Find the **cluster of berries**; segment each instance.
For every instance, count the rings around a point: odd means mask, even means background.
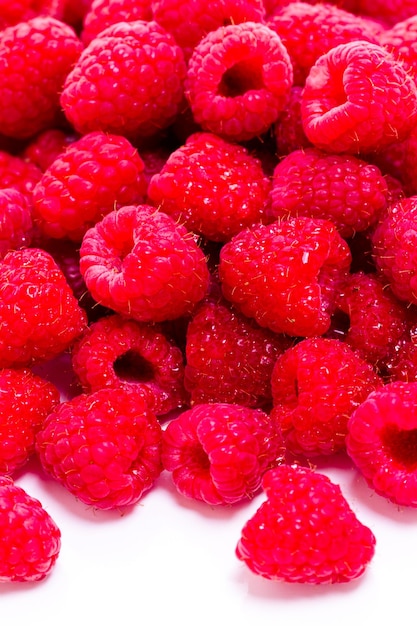
[[[60,552],[60,531],[41,505],[14,483],[14,475],[36,454],[43,469],[86,505],[105,510],[135,505],[166,470],[181,495],[212,505],[234,505],[264,490],[267,499],[244,527],[235,554],[253,571],[267,578],[317,584],[349,581],[361,575],[374,554],[375,536],[354,514],[337,485],[311,467],[315,457],[346,452],[374,490],[397,505],[417,507],[417,140],[417,6],[411,1],[347,0],[335,3],[268,0],[160,0],[14,0],[0,15],[0,430],[0,581],[36,581],[48,575]],[[57,387],[36,368],[68,353],[77,383],[71,397],[62,397]]]

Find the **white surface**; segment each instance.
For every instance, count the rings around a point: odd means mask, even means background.
[[[344,457],[320,462],[318,469],[340,485],[345,496],[361,521],[372,529],[377,539],[376,554],[363,577],[351,583],[328,586],[310,586],[269,581],[253,574],[235,557],[234,549],[245,521],[252,515],[264,498],[262,493],[250,502],[231,507],[217,508],[187,500],[176,493],[168,473],[163,473],[153,489],[129,513],[107,512],[92,509],[79,502],[60,485],[43,474],[36,460],[16,477],[16,482],[40,500],[62,531],[62,550],[53,571],[44,582],[29,584],[4,584],[0,586],[0,617],[2,626],[19,626],[30,623],[46,626],[119,624],[161,625],[165,624],[237,626],[308,625],[376,625],[393,619],[397,625],[404,620],[414,621],[417,560],[417,510],[398,507],[370,491],[358,473]]]

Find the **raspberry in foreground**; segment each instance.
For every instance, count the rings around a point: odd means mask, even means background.
[[[0,582],[35,582],[43,580],[51,571],[59,555],[61,544],[61,533],[55,522],[46,511],[38,500],[30,496],[9,477],[0,476]]]
[[[80,269],[89,290],[96,301],[125,316],[144,322],[159,322],[177,318],[192,312],[194,307],[206,294],[209,282],[209,273],[203,252],[197,245],[195,236],[183,226],[177,224],[170,216],[147,205],[135,205],[122,208],[107,215],[85,234],[80,251]]]
[[[59,482],[83,503],[105,510],[133,505],[151,488],[162,470],[160,454],[161,428],[148,402],[148,396],[138,390],[114,388],[105,388],[90,394],[82,394],[60,404],[47,418],[36,439],[36,449],[45,472]]]
[[[162,434],[162,466],[171,473],[173,481],[179,493],[186,497],[204,502],[210,505],[234,504],[252,496],[260,487],[262,476],[267,469],[282,461],[284,449],[280,435],[276,432],[268,415],[259,409],[252,409],[235,404],[221,403],[197,404],[172,420]]]
[[[370,486],[380,495],[399,505],[417,507],[417,382],[394,381],[375,391],[355,410],[348,423],[347,452],[364,476]]]
[[[292,67],[287,51],[276,33],[263,24],[252,22],[221,27],[211,32],[196,46],[189,62],[185,88],[185,92],[195,120],[204,130],[212,132],[232,141],[245,141],[265,133],[276,120],[288,101],[292,82]]]
[[[339,486],[331,482],[328,477],[311,469],[294,466],[281,465],[265,473],[263,486],[267,499],[246,523],[236,548],[237,557],[254,573],[272,580],[312,584],[330,584],[350,582],[363,574],[374,554],[376,540],[371,530],[359,521],[344,497]]]

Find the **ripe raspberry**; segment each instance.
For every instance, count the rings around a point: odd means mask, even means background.
[[[289,4],[278,11],[267,21],[267,25],[279,35],[290,56],[293,67],[294,77],[294,84],[303,86],[311,68],[321,56],[336,46],[359,40],[368,41],[378,45],[378,38],[375,25],[365,18],[354,15],[336,6],[325,3],[320,3],[313,6],[305,2],[296,1]]]
[[[152,0],[152,7],[154,18],[160,25],[173,35],[178,44],[183,49],[185,58],[189,59],[196,45],[209,33],[222,26],[247,22],[263,22],[265,12],[262,0],[215,0],[209,4],[196,0]]]
[[[352,236],[355,232],[365,230],[376,221],[387,205],[388,189],[384,176],[377,167],[350,155],[331,155],[312,147],[292,152],[278,163],[274,171],[272,185],[270,214],[273,219],[301,216],[326,219],[332,221],[344,238]]]
[[[417,85],[401,64],[388,52],[380,46],[367,42],[357,41],[337,46],[319,58],[307,77],[303,93],[301,110],[304,129],[308,138],[316,147],[331,152],[343,152],[354,153],[371,151],[399,141],[406,137],[416,123],[417,115]]]
[[[48,15],[61,20],[63,12],[63,0],[11,0],[0,0],[0,29],[2,30],[9,26],[17,25],[20,22],[24,22],[41,15]]]
[[[162,462],[165,469],[172,473],[172,479],[179,493],[188,498],[199,500],[211,505],[233,504],[250,497],[259,489],[262,476],[266,470],[281,461],[283,451],[282,440],[274,430],[268,415],[259,409],[251,409],[234,404],[220,403],[196,405],[170,422],[162,434]]]
[[[0,582],[35,582],[44,579],[51,571],[59,555],[61,544],[61,535],[60,530],[38,500],[30,496],[9,477],[0,475]]]
[[[31,204],[34,187],[40,179],[42,175],[41,170],[34,164],[26,161],[22,158],[5,151],[0,150],[0,189],[14,188],[27,197]]]
[[[35,448],[35,436],[47,416],[59,402],[60,394],[57,388],[51,383],[36,375],[26,368],[12,369],[0,369],[0,474],[12,474],[17,469],[25,465]]]
[[[344,343],[335,339],[318,337],[305,339],[287,350],[277,358],[271,377],[273,404],[271,418],[275,420],[284,438],[289,451],[309,457],[320,455],[329,455],[344,449],[349,417],[355,409],[368,395],[382,384],[371,365],[363,360]]]
[[[280,333],[286,333],[292,336],[309,336],[320,335],[328,329],[336,295],[349,270],[351,258],[348,246],[338,233],[334,224],[324,220],[300,217],[244,230],[223,246],[220,255],[219,274],[224,296],[245,315],[256,320],[259,325]]]
[[[85,48],[74,68],[67,77],[61,97],[61,105],[68,119],[79,133],[83,134],[97,130],[123,135],[131,139],[155,134],[173,122],[183,101],[183,82],[186,72],[186,66],[181,49],[176,45],[172,36],[156,23],[139,20],[131,23],[123,22],[108,27]]]
[[[196,122],[206,131],[210,131],[232,141],[244,141],[260,135],[268,130],[276,120],[288,101],[292,80],[292,67],[287,51],[276,33],[263,24],[251,22],[221,27],[209,33],[196,47],[189,61],[185,92]]]
[[[255,322],[234,311],[227,303],[207,300],[200,305],[187,326],[186,346],[185,387],[191,393],[191,404],[200,404],[212,402],[233,403],[251,407],[263,407],[271,404],[271,393],[270,380],[273,367],[277,358],[287,346],[288,342],[284,338],[258,326]]]
[[[23,158],[37,166],[43,173],[49,168],[58,156],[65,151],[67,147],[76,141],[77,136],[59,129],[51,128],[40,133],[31,141],[26,146],[22,154]]]
[[[388,382],[400,381],[407,382],[417,382],[417,335],[415,326],[402,336],[394,347],[390,352],[389,357],[384,362],[384,374]]]
[[[13,249],[29,246],[32,239],[33,229],[31,208],[26,197],[16,189],[0,189],[0,260],[4,257],[7,252]]]
[[[263,221],[269,199],[270,181],[264,173],[261,164],[245,147],[231,143],[211,133],[198,133],[190,136],[185,144],[173,152],[159,174],[153,176],[148,189],[148,196],[153,204],[193,231],[215,241],[226,241],[246,227]]]
[[[371,530],[359,521],[343,495],[339,486],[330,481],[328,477],[311,469],[294,466],[282,465],[266,473],[263,480],[263,486],[267,499],[246,523],[236,548],[237,557],[247,565],[254,573],[271,580],[312,584],[328,584],[348,582],[362,575],[374,554],[376,540]]]
[[[158,327],[125,319],[116,314],[105,317],[90,325],[76,343],[72,350],[72,366],[86,392],[93,392],[104,387],[146,388],[150,390],[155,397],[155,415],[163,415],[185,404],[186,398],[184,387],[184,365],[181,350],[168,340]]]
[[[371,487],[379,494],[400,505],[417,507],[417,456],[416,451],[417,419],[416,415],[417,393],[417,382],[408,382],[396,381],[387,384],[374,392],[358,407],[351,417],[348,424],[347,449],[348,453]]]
[[[123,315],[144,322],[158,322],[177,318],[192,312],[193,307],[204,297],[208,288],[209,274],[204,255],[196,243],[195,237],[182,226],[176,224],[171,217],[146,205],[124,207],[109,214],[85,234],[80,251],[80,269],[89,290],[96,301]]]
[[[401,62],[410,74],[416,79],[417,73],[417,15],[413,15],[405,20],[397,22],[392,28],[384,30],[381,34],[380,39],[380,44],[390,52],[397,60]]]
[[[0,133],[15,138],[27,138],[53,125],[59,116],[59,95],[66,76],[76,61],[82,49],[82,45],[71,27],[51,17],[36,17],[33,19],[4,29],[0,34]]]
[[[353,0],[354,11],[376,19],[380,21],[384,24],[393,26],[398,22],[406,19],[412,16],[416,13],[416,4],[415,0]]]
[[[45,472],[59,482],[83,503],[105,510],[133,505],[151,488],[162,470],[160,455],[161,428],[143,393],[132,389],[109,388],[99,390],[91,394],[81,394],[66,402],[61,403],[47,418],[36,439],[36,449]]]
[[[69,238],[75,241],[81,241],[85,232],[105,215],[121,206],[143,201],[147,186],[143,174],[144,164],[137,151],[126,138],[98,131],[87,134],[76,141],[57,157],[45,172],[34,190],[34,219],[44,236],[56,238]]]
[[[301,109],[302,87],[294,86],[290,92],[289,100],[274,125],[274,135],[276,143],[276,151],[279,157],[283,157],[296,150],[304,148],[311,147],[311,142],[307,139],[302,125],[301,114]]]
[[[53,259],[46,251],[36,248],[26,248],[21,250],[8,252],[0,264],[0,325],[1,329],[0,342],[0,367],[10,367],[28,365],[53,358],[68,348],[85,327],[86,319],[62,273]]]
[[[93,0],[84,18],[81,34],[81,39],[85,46],[86,46],[106,28],[119,22],[131,22],[139,20],[150,21],[152,18],[152,13],[150,0]]]

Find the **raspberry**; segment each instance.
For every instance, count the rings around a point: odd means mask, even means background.
[[[245,315],[256,320],[259,325],[280,333],[286,333],[292,336],[307,336],[320,335],[328,330],[334,306],[334,299],[349,270],[351,258],[348,246],[338,233],[334,224],[328,221],[304,217],[300,217],[255,227],[242,231],[223,247],[220,254],[219,274],[224,296]]]
[[[49,575],[59,555],[61,544],[61,532],[54,521],[42,506],[40,501],[30,496],[9,477],[0,475],[0,582],[33,582],[40,581]]]
[[[148,21],[152,20],[152,12],[149,0],[93,0],[84,18],[81,35],[81,39],[85,46],[86,46],[106,28],[119,22],[131,22],[139,20]]]
[[[349,582],[362,575],[374,554],[376,540],[371,530],[359,521],[347,502],[339,486],[335,484],[325,475],[302,467],[282,465],[266,473],[263,480],[263,487],[267,498],[244,526],[236,550],[237,557],[254,573],[271,580],[312,584],[328,584]]]
[[[245,227],[263,221],[269,197],[270,184],[258,159],[252,156],[245,147],[231,143],[211,133],[198,133],[190,136],[185,144],[172,153],[160,173],[153,176],[148,189],[148,195],[152,203],[178,221],[184,223],[189,229],[215,241],[226,241]]]
[[[290,216],[300,216],[320,218],[333,221],[343,238],[352,236],[355,232],[365,230],[376,221],[387,205],[388,187],[383,175],[377,167],[351,155],[332,155],[313,148],[294,151],[279,162],[274,171],[272,184],[270,213],[273,220]]]
[[[5,29],[6,27],[15,25],[21,22],[27,21],[35,17],[43,15],[48,15],[60,19],[62,18],[63,0],[11,0],[0,0],[0,30]]]
[[[380,495],[399,505],[417,507],[417,458],[416,451],[417,419],[416,414],[417,392],[417,382],[394,381],[373,392],[356,410],[351,417],[348,424],[347,449],[348,453],[371,487]]]
[[[417,44],[416,40],[417,28],[417,15],[413,15],[405,20],[397,22],[391,29],[387,29],[382,32],[380,36],[380,44],[390,52],[397,60],[401,62],[409,73],[416,79],[417,71]]]
[[[155,134],[173,122],[183,100],[183,83],[186,72],[186,66],[181,49],[176,45],[172,36],[156,23],[138,20],[130,23],[122,22],[108,27],[85,48],[75,66],[66,79],[61,97],[61,105],[68,119],[78,132],[82,134],[97,130],[123,135],[131,139]]]
[[[0,264],[0,325],[1,329],[0,344],[0,367],[24,366],[51,359],[67,349],[86,326],[86,317],[76,300],[61,271],[51,256],[46,251],[36,248],[26,248],[21,250],[8,252]]]
[[[105,510],[134,505],[151,488],[162,470],[160,455],[161,428],[144,395],[139,390],[115,388],[99,390],[91,394],[81,394],[59,405],[57,409],[50,413],[36,439],[36,449],[45,472],[54,478],[83,503]]]
[[[417,382],[417,352],[416,329],[412,328],[409,333],[405,333],[398,341],[390,352],[389,357],[384,361],[385,373],[388,382],[400,381],[407,382]]]
[[[406,19],[412,16],[416,13],[416,4],[415,0],[353,0],[354,7],[355,11],[364,15],[372,17],[387,25],[394,25],[398,22]]]
[[[292,2],[277,12],[267,21],[267,25],[279,35],[290,56],[293,67],[294,77],[294,84],[303,86],[311,67],[315,64],[319,57],[338,45],[360,40],[369,41],[375,44],[379,42],[374,24],[362,17],[354,15],[336,6],[324,3],[316,4],[312,6],[305,2]]]
[[[0,34],[0,133],[15,138],[27,138],[53,125],[59,116],[59,95],[66,77],[82,50],[82,44],[69,26],[51,17],[37,17],[33,19],[4,29]]]
[[[86,392],[93,392],[104,387],[148,388],[155,397],[155,415],[163,415],[185,404],[186,398],[184,387],[184,367],[182,353],[157,327],[123,318],[116,314],[104,318],[90,325],[76,343],[72,350],[72,366]]]
[[[226,26],[211,32],[196,46],[189,62],[185,90],[195,120],[204,130],[212,132],[232,141],[244,141],[265,133],[276,120],[288,101],[292,80],[292,67],[287,51],[276,33],[263,24],[251,22]]]
[[[162,434],[162,462],[165,469],[171,472],[172,479],[179,493],[188,498],[199,500],[211,505],[233,504],[252,496],[259,489],[262,476],[267,469],[280,461],[283,451],[281,439],[274,430],[268,415],[259,409],[251,409],[234,404],[220,403],[196,405],[170,422]]]
[[[387,280],[394,295],[403,302],[417,304],[417,253],[416,249],[417,233],[417,197],[412,196],[399,201],[390,205],[386,213],[376,227],[371,237],[373,256],[378,270],[385,283]]]
[[[22,158],[4,151],[0,150],[0,189],[14,188],[27,197],[32,204],[32,197],[34,188],[42,175],[41,170],[34,164],[26,161]]]
[[[368,42],[356,41],[337,46],[319,58],[308,74],[303,92],[301,110],[304,129],[308,138],[316,147],[331,152],[344,152],[351,153],[366,152],[381,148],[404,139],[416,124],[417,108],[417,85],[401,64],[388,52],[380,46]]]
[[[144,164],[136,150],[126,138],[99,131],[88,134],[76,141],[57,157],[45,172],[34,190],[34,218],[44,236],[56,238],[67,237],[75,241],[81,241],[85,232],[105,215],[121,206],[143,201],[147,186],[143,174]]]
[[[25,196],[16,189],[0,189],[0,259],[2,259],[8,251],[30,245],[32,239],[33,229],[31,208]]]
[[[278,356],[272,372],[271,381],[273,404],[271,418],[275,420],[284,438],[289,451],[309,457],[320,455],[329,455],[344,449],[349,417],[355,409],[368,395],[382,384],[369,363],[365,362],[344,343],[335,339],[318,338],[305,339]]]
[[[152,5],[154,19],[169,32],[173,35],[178,44],[183,49],[185,58],[189,59],[196,45],[209,33],[222,26],[247,22],[263,22],[265,12],[262,0],[215,0],[209,4],[196,0],[153,0]]]
[[[146,205],[124,207],[107,215],[84,235],[80,251],[80,269],[89,290],[97,302],[119,313],[143,322],[158,322],[177,318],[192,312],[193,307],[204,297],[208,288],[209,274],[204,255],[196,243],[194,235],[190,233],[181,225],[177,225],[171,217]]]
[[[274,125],[274,133],[276,144],[276,150],[279,157],[286,156],[295,150],[310,147],[311,143],[306,136],[302,125],[301,114],[301,109],[302,87],[294,86],[290,92],[289,100]]]
[[[48,169],[59,155],[64,152],[66,148],[74,142],[78,137],[74,134],[67,133],[59,129],[51,128],[39,134],[28,143],[24,150],[22,155],[24,159],[34,164],[43,172]]]

